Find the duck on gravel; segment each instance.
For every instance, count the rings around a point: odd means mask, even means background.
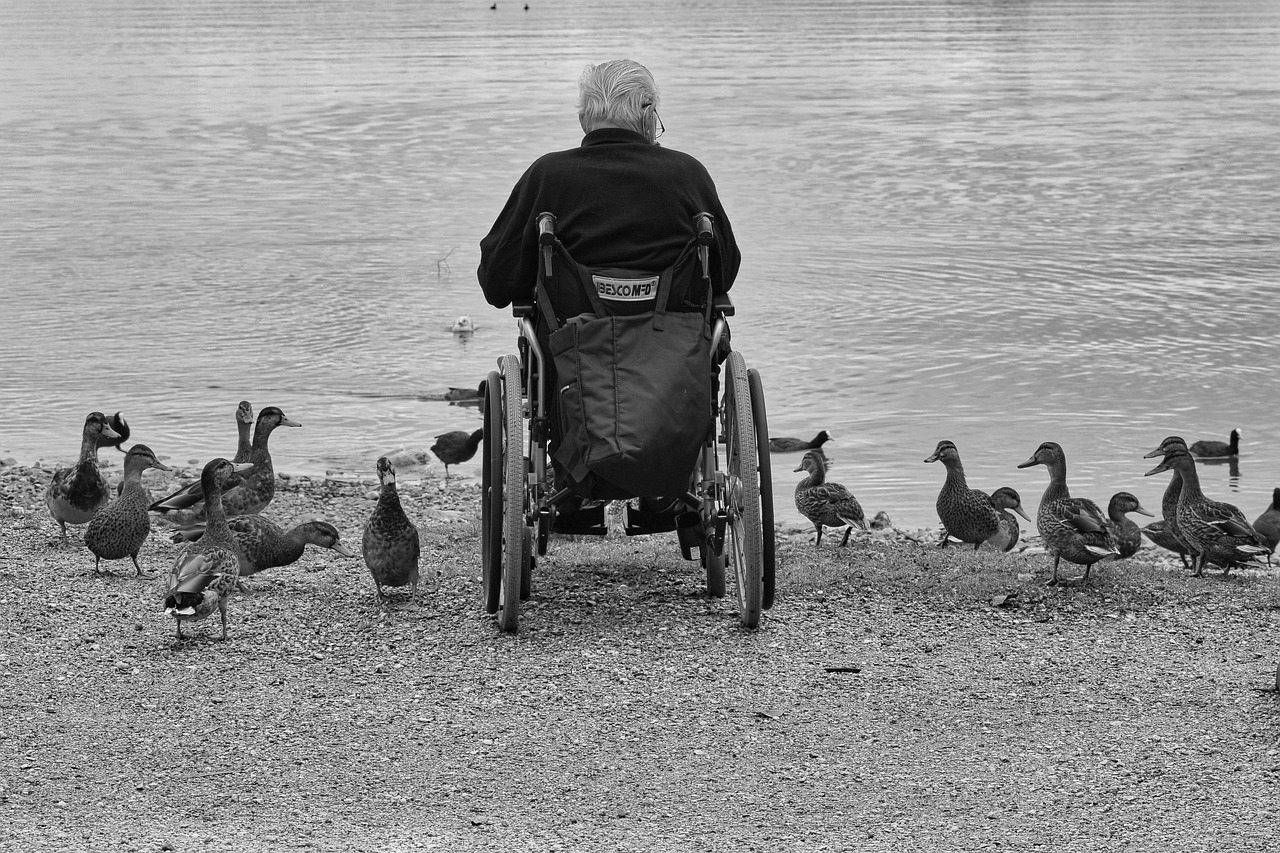
[[[991,495],[991,504],[999,512],[1000,518],[997,532],[984,543],[1001,552],[1008,552],[1016,546],[1020,538],[1020,525],[1014,513],[1026,520],[1031,521],[1022,508],[1020,495],[1014,488],[1007,486],[996,489]]]
[[[69,468],[60,468],[55,471],[45,493],[46,504],[52,517],[61,527],[61,545],[67,542],[66,524],[79,525],[88,523],[98,511],[108,503],[111,497],[109,485],[99,469],[97,448],[103,439],[113,440],[120,435],[110,426],[108,418],[102,412],[92,412],[87,416],[83,426],[80,453],[77,463]]]
[[[1190,569],[1191,567],[1188,561],[1189,552],[1185,544],[1171,532],[1167,521],[1160,519],[1140,528],[1140,532],[1160,548],[1171,551],[1179,556],[1184,569]]]
[[[1133,512],[1154,518],[1153,513],[1143,508],[1136,496],[1129,492],[1122,491],[1114,494],[1110,499],[1107,512],[1112,536],[1121,559],[1126,559],[1135,555],[1141,546],[1141,531],[1137,524],[1127,517],[1126,513]]]
[[[824,525],[834,527],[847,526],[841,545],[846,546],[853,527],[868,530],[864,512],[854,495],[842,484],[825,481],[827,467],[825,458],[820,451],[808,451],[794,472],[806,472],[808,476],[797,484],[795,492],[795,505],[800,512],[814,524],[817,534],[815,545],[819,547]]]
[[[1223,577],[1228,576],[1232,567],[1261,561],[1269,551],[1265,542],[1234,505],[1208,498],[1201,489],[1195,460],[1187,448],[1174,445],[1167,448],[1161,463],[1148,472],[1148,476],[1175,469],[1182,477],[1182,486],[1177,507],[1178,533],[1193,554],[1194,577],[1203,576],[1204,567],[1210,563],[1223,567]]]
[[[779,437],[771,438],[769,442],[769,448],[771,452],[780,453],[806,451],[821,448],[823,444],[833,439],[826,430],[821,430],[810,440],[805,440],[793,437]]]
[[[146,469],[172,470],[160,461],[147,445],[134,444],[125,455],[123,485],[118,499],[103,508],[90,520],[84,536],[84,544],[95,557],[94,572],[98,574],[101,560],[117,560],[130,557],[135,567],[135,575],[142,575],[137,555],[150,533],[150,517],[147,509],[151,497],[141,478]]]
[[[1161,521],[1150,523],[1142,531],[1158,546],[1179,554],[1185,568],[1191,568],[1186,558],[1190,557],[1193,566],[1196,556],[1179,534],[1177,524],[1177,506],[1182,488],[1182,477],[1177,471],[1173,470],[1170,480],[1162,496],[1161,505]],[[1166,437],[1156,449],[1145,454],[1144,458],[1163,458],[1168,448],[1177,447],[1188,449],[1185,441],[1181,436],[1171,435]]]
[[[1100,560],[1117,557],[1119,553],[1107,523],[1106,517],[1096,503],[1089,499],[1072,497],[1066,482],[1067,467],[1065,453],[1057,442],[1043,442],[1029,459],[1017,466],[1021,469],[1044,464],[1049,471],[1050,481],[1041,499],[1037,516],[1037,527],[1048,553],[1053,559],[1053,571],[1050,585],[1059,584],[1059,566],[1062,559],[1086,567],[1081,581],[1087,581],[1092,565]]]
[[[234,463],[224,458],[215,458],[204,466],[201,476],[205,497],[205,530],[199,541],[189,544],[178,555],[167,579],[164,612],[176,620],[178,641],[182,639],[181,625],[185,621],[199,621],[218,610],[221,620],[221,640],[227,639],[227,604],[238,583],[241,562],[238,546],[228,526],[222,503],[223,487],[232,476],[250,473],[251,463]]]
[[[999,512],[986,492],[968,487],[958,449],[952,441],[943,440],[938,442],[934,453],[925,459],[926,463],[941,461],[946,470],[946,478],[936,501],[936,509],[946,532],[939,544],[944,548],[954,538],[965,543],[972,543],[975,550],[997,533],[1001,520]]]
[[[253,449],[251,434],[255,421],[251,404],[247,401],[239,401],[235,415],[237,431],[237,446],[235,454],[232,459],[233,463],[246,463],[251,461]]]
[[[1280,541],[1280,488],[1275,488],[1273,492],[1272,500],[1267,508],[1255,521],[1253,525],[1273,554]]]
[[[261,515],[243,515],[229,518],[227,524],[240,549],[241,561],[240,580],[252,576],[267,569],[291,565],[302,557],[308,544],[334,551],[344,557],[350,558],[356,555],[340,541],[340,533],[332,524],[319,520],[312,520],[297,525],[287,531],[274,522]],[[174,542],[198,541],[204,533],[204,525],[195,525],[174,531],[172,538]]]
[[[225,513],[229,516],[256,514],[266,507],[274,496],[276,483],[269,447],[270,436],[278,426],[301,427],[300,423],[290,420],[279,407],[267,406],[259,414],[256,422],[249,462],[253,465],[242,479],[228,482],[222,500]],[[198,506],[205,499],[203,478],[192,484],[152,504],[149,509],[165,514],[167,519],[180,525],[189,525],[204,519],[205,506]]]
[[[465,463],[474,456],[484,435],[484,429],[477,429],[469,434],[460,430],[453,431],[436,436],[436,441],[430,448],[431,452],[435,454],[445,466],[446,480],[449,480],[449,466]]]
[[[1199,440],[1190,445],[1189,450],[1193,457],[1209,459],[1228,457],[1235,457],[1239,455],[1239,445],[1242,432],[1239,428],[1233,428],[1229,435],[1229,441],[1225,442],[1217,440]]]
[[[372,576],[380,603],[385,601],[384,586],[397,587],[410,586],[412,595],[416,596],[419,577],[420,542],[418,530],[404,512],[397,492],[395,468],[385,455],[377,460],[377,472],[381,487],[378,502],[364,529],[362,547],[363,556]]]

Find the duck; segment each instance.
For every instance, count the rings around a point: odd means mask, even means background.
[[[485,380],[481,380],[478,386],[474,389],[461,387],[449,386],[447,391],[443,396],[444,401],[459,402],[477,401],[483,398],[486,392],[487,384]]]
[[[301,427],[300,423],[289,419],[279,407],[267,406],[258,414],[249,461],[253,466],[242,480],[229,482],[223,487],[227,490],[222,496],[223,507],[228,517],[260,513],[274,497],[276,485],[274,470],[268,445],[271,434],[278,426]],[[203,519],[206,511],[203,506],[197,507],[205,498],[202,479],[152,504],[148,509],[166,515],[169,520],[181,525],[188,525]]]
[[[181,626],[184,621],[199,621],[218,610],[221,620],[221,640],[227,640],[227,604],[237,585],[241,566],[241,558],[237,544],[228,526],[222,502],[223,486],[232,476],[249,474],[252,463],[237,463],[220,457],[209,461],[202,470],[201,479],[205,496],[205,527],[203,536],[180,551],[168,576],[163,607],[165,613],[175,619],[178,641],[182,640]]]
[[[1177,470],[1183,479],[1177,507],[1177,527],[1179,535],[1193,555],[1193,576],[1202,577],[1205,566],[1210,563],[1223,567],[1223,577],[1227,577],[1234,566],[1256,562],[1269,552],[1263,539],[1248,522],[1238,508],[1233,505],[1208,498],[1201,489],[1195,460],[1187,448],[1174,444],[1166,450],[1163,459],[1147,476],[1171,470]]]
[[[232,459],[233,463],[245,463],[250,461],[253,449],[251,434],[255,421],[251,404],[243,400],[238,403],[235,416],[237,431],[237,446],[235,454]]]
[[[80,454],[77,463],[69,468],[60,468],[55,471],[45,493],[46,504],[53,518],[61,527],[61,544],[67,544],[66,524],[79,525],[88,523],[96,513],[110,501],[111,493],[106,479],[99,470],[97,449],[103,439],[113,440],[119,435],[110,425],[109,419],[101,412],[94,411],[87,416],[83,426]]]
[[[822,429],[809,441],[793,437],[777,437],[769,439],[769,448],[771,452],[781,453],[790,452],[796,452],[820,449],[823,444],[833,439],[827,431]]]
[[[172,470],[159,460],[148,446],[135,443],[127,452],[125,457],[123,487],[118,498],[100,510],[89,522],[84,537],[84,544],[95,557],[94,573],[99,574],[101,560],[116,560],[130,557],[135,567],[135,575],[143,575],[138,561],[138,552],[150,534],[150,519],[147,508],[150,501],[149,492],[142,482],[142,476],[146,469]]]
[[[404,513],[397,491],[395,469],[389,459],[384,456],[377,459],[377,473],[381,486],[378,502],[364,529],[362,545],[363,556],[375,584],[379,602],[386,601],[382,586],[399,587],[410,585],[411,595],[416,596],[419,578],[420,539],[418,530]]]
[[[1137,524],[1128,518],[1126,513],[1133,512],[1153,518],[1154,514],[1145,509],[1137,498],[1130,492],[1122,491],[1113,494],[1109,501],[1107,512],[1112,536],[1119,554],[1119,559],[1126,559],[1135,555],[1141,546],[1141,531]]]
[[[1272,554],[1280,542],[1280,488],[1275,488],[1273,492],[1272,501],[1265,511],[1254,521],[1253,527],[1263,539]]]
[[[1192,457],[1206,458],[1235,457],[1239,455],[1239,444],[1242,432],[1239,428],[1235,428],[1230,432],[1228,443],[1216,440],[1200,440],[1193,443],[1188,447]]]
[[[998,531],[1000,520],[999,511],[992,505],[991,498],[986,492],[968,487],[959,453],[955,444],[947,439],[938,442],[933,454],[922,461],[929,463],[941,461],[946,469],[946,478],[936,501],[936,509],[947,534],[940,539],[940,546],[945,547],[952,538],[974,545],[975,551]]]
[[[814,546],[820,546],[824,525],[834,527],[848,525],[840,547],[846,546],[853,527],[868,530],[863,509],[854,495],[843,484],[825,481],[827,466],[820,452],[810,451],[805,454],[795,472],[807,472],[807,477],[798,483],[795,490],[795,504],[798,510],[814,524],[817,534]]]
[[[1187,558],[1190,553],[1185,545],[1170,530],[1168,524],[1163,518],[1140,528],[1141,533],[1159,547],[1173,552],[1179,556],[1184,569],[1191,569]]]
[[[997,532],[984,543],[1001,552],[1011,551],[1017,544],[1020,538],[1020,525],[1013,513],[1030,522],[1031,520],[1022,508],[1020,495],[1013,487],[1003,486],[991,493],[990,499],[992,506],[996,508],[1000,516]]]
[[[261,515],[241,515],[227,519],[227,524],[239,547],[241,559],[240,579],[247,578],[267,569],[291,565],[302,557],[308,544],[332,550],[344,557],[350,558],[356,555],[340,541],[340,532],[331,524],[321,520],[312,520],[297,525],[287,531],[274,522]],[[174,531],[172,538],[174,542],[187,542],[198,541],[204,533],[204,525],[197,524]]]
[[[126,452],[122,445],[130,438],[130,427],[121,412],[116,412],[109,420],[109,425],[118,436],[114,438],[103,438],[99,443],[99,449],[111,447],[122,453]]]
[[[463,463],[471,459],[475,454],[484,434],[484,429],[477,429],[469,434],[460,430],[452,431],[436,436],[436,441],[429,449],[445,464],[446,480],[449,479],[449,465],[455,465]]]
[[[1040,501],[1036,522],[1047,552],[1053,559],[1053,573],[1049,585],[1059,584],[1059,567],[1062,560],[1086,567],[1081,582],[1087,582],[1092,565],[1104,559],[1115,558],[1119,554],[1104,515],[1096,503],[1090,499],[1072,497],[1066,482],[1067,467],[1065,453],[1057,442],[1042,443],[1028,460],[1018,464],[1017,468],[1027,468],[1037,465],[1046,465],[1051,480]]]

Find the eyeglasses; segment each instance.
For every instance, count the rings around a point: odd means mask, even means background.
[[[656,109],[652,103],[642,104],[642,108],[646,108],[651,109],[658,124],[658,130],[654,136],[654,140],[661,137],[665,132],[665,127]]]

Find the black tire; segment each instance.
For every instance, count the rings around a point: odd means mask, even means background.
[[[776,563],[776,535],[773,500],[773,488],[767,419],[762,380],[757,369],[750,368],[748,374],[751,395],[753,420],[756,437],[763,544],[762,553],[762,581],[763,585],[762,608],[767,610],[773,606],[775,595]]]
[[[511,632],[517,630],[524,561],[523,557],[526,526],[524,508],[526,489],[523,451],[524,427],[520,363],[515,355],[506,355],[501,361],[504,434],[501,467],[503,478],[501,569],[501,581],[499,595],[498,624],[501,630]]]
[[[734,566],[741,623],[748,628],[755,628],[759,624],[763,595],[763,533],[759,481],[758,446],[752,419],[752,407],[749,378],[743,356],[736,351],[730,353],[726,363],[723,415],[725,431],[725,504],[730,516],[725,538],[725,558]]]
[[[498,610],[501,569],[503,501],[501,476],[504,420],[500,373],[492,370],[488,375],[483,423],[484,431],[482,453],[482,581],[485,613],[492,614]]]

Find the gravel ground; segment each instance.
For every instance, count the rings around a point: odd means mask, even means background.
[[[432,588],[379,608],[363,561],[312,548],[300,563],[255,577],[232,603],[228,642],[219,642],[216,618],[187,628],[181,644],[160,607],[159,580],[136,578],[127,559],[96,578],[79,528],[62,549],[41,497],[47,471],[9,466],[0,479],[0,850],[797,850],[1274,850],[1280,818],[1280,701],[1274,691],[1280,599],[1274,575],[1198,580],[1148,551],[1133,565],[1103,567],[1087,588],[1045,589],[1043,557],[940,550],[890,535],[817,550],[803,531],[784,532],[779,543],[779,600],[755,633],[738,628],[733,600],[707,599],[697,565],[683,562],[672,536],[562,543],[540,563],[518,635],[502,635],[479,609],[478,489],[473,481],[401,483],[406,509],[423,530],[424,576],[439,574]],[[376,484],[285,479],[267,515],[287,525],[318,516],[333,522],[357,551]],[[179,547],[155,532],[141,557],[145,570],[162,576]]]

